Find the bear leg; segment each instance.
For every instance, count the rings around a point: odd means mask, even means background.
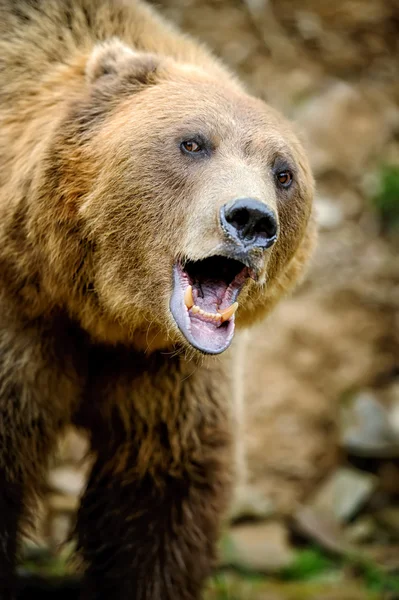
[[[48,335],[45,328],[40,327],[39,321],[35,326],[28,324],[10,311],[7,303],[4,307],[0,296],[0,319],[6,326],[0,326],[0,600],[9,600],[14,597],[14,571],[20,533],[26,524],[34,521],[35,497],[43,487],[49,455],[57,440],[57,436],[70,421],[70,414],[79,392],[79,380],[71,368],[64,367],[68,361],[66,337]]]
[[[198,461],[191,476],[187,471],[183,476],[152,474],[148,473],[139,478],[120,470],[120,457],[124,455],[124,462],[129,464],[129,448],[120,448],[113,461],[100,456],[94,467],[80,509],[78,523],[79,546],[88,565],[84,586],[83,598],[93,600],[100,600],[113,597],[123,600],[198,600],[206,578],[210,573],[215,559],[215,547],[219,531],[221,516],[225,508],[228,485],[228,467],[218,462],[217,455],[208,458],[208,464],[201,464],[201,456],[196,457]]]

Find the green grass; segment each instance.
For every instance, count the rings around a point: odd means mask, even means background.
[[[325,555],[322,551],[315,547],[303,550],[298,552],[296,559],[292,566],[285,569],[281,574],[282,580],[293,581],[306,581],[319,578],[325,574],[337,570],[339,567],[335,561]]]
[[[292,566],[284,570],[279,576],[269,577],[260,574],[234,570],[227,570],[216,573],[209,584],[204,600],[310,600],[324,598],[331,600],[393,600],[399,598],[399,574],[386,572],[372,561],[363,556],[355,555],[342,558],[329,556],[316,546],[299,550]],[[31,555],[24,563],[25,569],[47,577],[56,577],[72,574],[67,552],[58,556],[54,556],[45,553],[34,560]]]
[[[372,561],[362,555],[356,555],[343,557],[333,557],[326,554],[317,547],[313,547],[298,551],[295,562],[276,577],[268,577],[243,571],[238,572],[231,570],[218,573],[213,579],[204,600],[267,600],[271,598],[280,600],[310,600],[321,598],[351,600],[391,600],[399,598],[399,573],[392,573],[386,572]]]
[[[399,166],[395,165],[383,165],[380,170],[379,175],[379,188],[372,200],[382,226],[384,230],[389,233],[399,231]]]
[[[320,580],[349,571],[353,577],[360,581],[365,588],[373,592],[396,594],[399,599],[399,572],[395,573],[386,572],[385,570],[363,555],[359,554],[349,555],[345,557],[337,557],[333,558],[325,554],[321,549],[314,547],[298,552],[296,560],[292,566],[281,573],[281,579],[289,581],[305,581]]]
[[[399,598],[399,571],[393,573],[387,572],[370,560],[361,556],[355,556],[346,559],[349,566],[355,571],[357,571],[359,577],[363,580],[365,587],[370,590],[382,594],[389,594],[389,597]]]

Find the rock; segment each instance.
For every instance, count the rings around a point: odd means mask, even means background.
[[[73,513],[77,511],[79,505],[79,501],[78,497],[73,495],[59,494],[50,494],[47,499],[48,507],[50,511],[57,513]]]
[[[283,569],[291,565],[294,559],[295,555],[288,541],[288,532],[286,528],[281,522],[274,521],[257,524],[245,524],[232,527],[223,541],[222,546],[222,564],[260,572],[275,572]]]
[[[46,514],[43,520],[42,533],[43,537],[47,543],[52,552],[58,552],[60,546],[66,543],[72,530],[72,526],[79,503],[77,495],[56,493],[46,495]]]
[[[287,582],[268,580],[263,581],[258,578],[251,578],[232,572],[226,572],[214,578],[204,596],[205,600],[219,600],[224,599],[239,600],[381,600],[380,596],[371,591],[364,589],[360,582],[337,579],[335,578],[331,581],[303,581]]]
[[[358,456],[373,457],[389,457],[387,458],[399,457],[399,434],[393,427],[390,421],[390,415],[386,408],[378,401],[376,396],[370,391],[364,391],[353,398],[351,404],[342,410],[342,427],[341,442],[344,448],[350,453]]]
[[[302,506],[296,512],[294,516],[294,526],[297,531],[310,540],[316,542],[317,544],[331,552],[339,554],[346,554],[350,549],[349,545],[339,524],[331,513],[315,507],[309,506]]]
[[[326,292],[315,293],[312,289],[303,290],[279,305],[267,321],[250,332],[245,354],[246,397],[244,402],[243,435],[249,482],[258,489],[261,497],[270,498],[279,515],[291,515],[298,504],[306,503],[318,485],[336,466],[339,459],[338,430],[339,399],[350,390],[364,387],[382,372],[387,372],[394,367],[395,354],[382,351],[389,332],[394,330],[388,311],[382,311],[376,303],[369,304],[358,295],[337,292],[337,283],[326,261],[321,268],[329,282],[322,281],[320,287],[328,286]],[[347,291],[352,275],[344,275],[343,285]],[[339,261],[336,269],[337,277],[345,270]],[[352,252],[349,243],[342,251],[346,256]]]
[[[274,311],[273,319],[248,333],[248,343],[245,349],[245,368],[246,396],[244,401],[243,436],[248,473],[248,482],[258,490],[258,497],[269,498],[279,515],[290,515],[295,508],[314,488],[322,476],[334,466],[336,459],[335,407],[329,398],[313,384],[313,380],[320,367],[320,342],[335,328],[325,317],[321,323],[317,302],[310,304],[310,298],[289,299],[284,307],[280,306]]]
[[[373,543],[363,548],[365,556],[374,563],[382,570],[386,572],[391,572],[395,577],[399,571],[399,544],[389,544],[385,543],[381,544],[377,544]],[[388,595],[388,600],[397,600],[398,596],[397,594],[393,594],[390,598]]]
[[[344,532],[346,540],[350,543],[356,544],[360,544],[371,540],[375,536],[376,530],[376,524],[374,519],[369,515],[365,515],[367,516],[360,517],[352,524],[346,527]]]
[[[230,508],[229,516],[231,521],[245,518],[260,519],[266,519],[273,515],[275,508],[271,499],[265,496],[255,487],[247,484],[237,486],[234,495],[234,500]]]
[[[399,509],[396,505],[395,507],[389,507],[375,513],[375,517],[378,523],[379,523],[385,527],[396,541],[399,541]]]
[[[311,163],[316,175],[321,175],[330,171],[361,176],[369,161],[376,158],[383,147],[387,144],[398,121],[398,112],[390,101],[371,87],[366,88],[350,85],[342,81],[336,81],[326,87],[324,92],[314,97],[305,105],[298,108],[297,119],[302,129],[306,132]]]
[[[62,438],[60,439],[58,447],[57,457],[62,464],[69,463],[75,464],[80,463],[85,460],[89,450],[89,443],[86,435],[76,431],[74,428],[70,427]]]
[[[347,536],[341,526],[346,521],[353,517],[367,500],[378,484],[378,478],[354,469],[344,468],[339,468],[326,480],[309,502],[298,509],[294,516],[294,525],[300,533],[330,551],[341,554],[345,554],[351,551],[351,543],[359,532],[355,530]]]
[[[48,486],[54,491],[63,494],[74,496],[80,496],[84,489],[86,482],[86,478],[84,472],[77,468],[65,466],[66,467],[58,467],[50,471],[48,478]]]
[[[53,517],[50,521],[48,525],[48,537],[50,544],[50,548],[55,552],[65,543],[66,543],[70,535],[72,527],[72,520],[70,516],[64,513],[59,513]]]
[[[332,515],[338,523],[347,521],[357,514],[376,488],[378,484],[378,479],[373,475],[357,470],[350,468],[340,467],[330,476],[318,490],[309,505],[319,512]]]
[[[399,380],[395,380],[393,383],[388,386],[384,391],[384,395],[389,405],[389,424],[394,434],[396,439],[399,444]]]
[[[321,230],[328,230],[335,229],[341,225],[343,218],[343,213],[339,206],[335,203],[331,199],[323,197],[316,197],[315,201],[316,213],[316,218],[318,223]]]
[[[284,35],[284,31],[281,24],[276,18],[269,0],[245,0],[249,13],[252,17],[254,24],[257,28],[264,39],[265,45],[269,48],[273,58],[280,63],[289,62],[294,62],[298,54],[298,48],[291,42],[290,38]]]

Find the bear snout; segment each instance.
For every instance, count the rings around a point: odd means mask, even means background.
[[[220,210],[220,221],[223,231],[227,238],[241,249],[247,252],[255,249],[266,249],[272,246],[276,242],[278,235],[278,223],[274,211],[265,204],[253,198],[241,198],[230,202],[222,206]]]

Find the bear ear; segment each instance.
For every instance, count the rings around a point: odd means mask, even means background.
[[[105,42],[97,44],[92,51],[86,64],[86,78],[89,83],[93,83],[106,76],[122,76],[138,83],[145,84],[153,82],[159,63],[159,58],[155,55],[136,51],[130,48],[118,39],[114,38]]]

